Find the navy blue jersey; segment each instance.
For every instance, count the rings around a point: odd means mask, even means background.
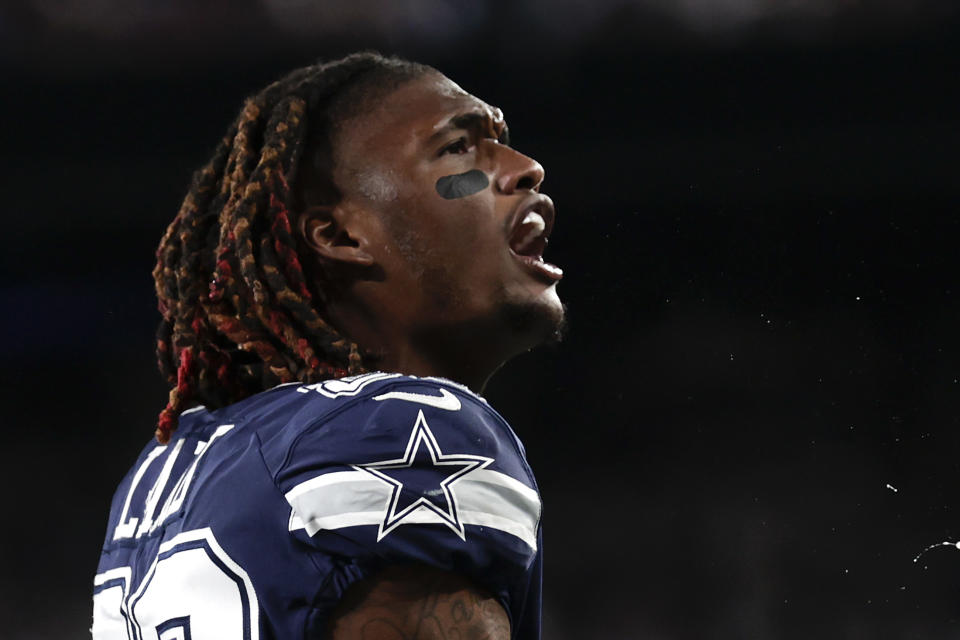
[[[447,380],[375,373],[310,385],[286,384],[213,412],[200,407],[184,412],[169,445],[149,444],[115,492],[94,588],[93,640],[280,640],[321,638],[333,608],[352,584],[392,564],[418,563],[464,575],[496,596],[510,617],[513,638],[540,638],[541,578],[540,497],[522,445],[507,423],[482,398]]]

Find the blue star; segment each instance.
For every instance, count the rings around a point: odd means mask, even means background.
[[[436,516],[462,539],[465,539],[464,527],[460,519],[454,485],[459,480],[474,470],[484,468],[493,462],[493,458],[466,454],[443,454],[421,410],[412,431],[403,458],[360,465],[351,465],[356,469],[365,471],[391,486],[391,492],[378,533],[378,542],[407,519],[406,523],[439,522],[430,512]]]

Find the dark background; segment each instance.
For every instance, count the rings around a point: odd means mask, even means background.
[[[954,638],[960,635],[960,551],[942,545],[913,561],[928,545],[960,539],[958,274],[960,103],[960,14],[950,3],[741,0],[376,1],[246,0],[239,2],[29,0],[0,6],[0,190],[4,220],[0,257],[3,536],[0,540],[0,636],[17,639],[88,637],[91,587],[112,490],[149,437],[166,392],[154,367],[153,249],[184,194],[192,170],[203,163],[244,97],[291,67],[369,46],[434,64],[472,92],[505,109],[517,147],[543,162],[559,215],[549,257],[568,272],[559,290],[571,309],[567,342],[518,358],[495,377],[485,394],[524,438],[545,499],[546,565],[545,638]]]

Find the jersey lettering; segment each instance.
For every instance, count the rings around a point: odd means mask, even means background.
[[[156,521],[151,527],[151,531],[155,529],[165,520],[181,508],[200,461],[216,440],[234,428],[234,424],[220,425],[206,443],[198,443],[195,457],[191,465],[180,478],[167,498]]]
[[[94,640],[259,640],[259,607],[256,593],[248,574],[224,552],[210,529],[206,528],[182,533],[160,546],[157,556],[134,594],[129,594],[130,567],[121,567],[95,577],[94,620],[91,632]]]
[[[91,629],[93,640],[125,640],[131,636],[132,632],[130,628],[126,604],[126,597],[128,593],[131,571],[129,567],[120,567],[96,576],[94,580],[93,613],[93,623]]]
[[[139,538],[152,529],[153,522],[153,517],[164,489],[183,445],[184,440],[179,440],[165,462],[158,477],[147,496],[143,519],[136,533],[136,537]]]
[[[133,537],[138,523],[139,519],[135,517],[128,518],[128,514],[132,497],[138,486],[140,481],[150,465],[157,457],[167,449],[167,445],[155,447],[140,466],[132,479],[130,488],[127,494],[118,524],[114,532],[113,539],[116,540]]]

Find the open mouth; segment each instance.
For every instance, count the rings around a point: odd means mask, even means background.
[[[530,198],[522,201],[515,216],[509,243],[510,249],[520,262],[535,273],[553,282],[562,278],[564,272],[558,267],[543,260],[543,255],[546,249],[555,218],[555,209],[549,197],[541,194],[535,194]]]

